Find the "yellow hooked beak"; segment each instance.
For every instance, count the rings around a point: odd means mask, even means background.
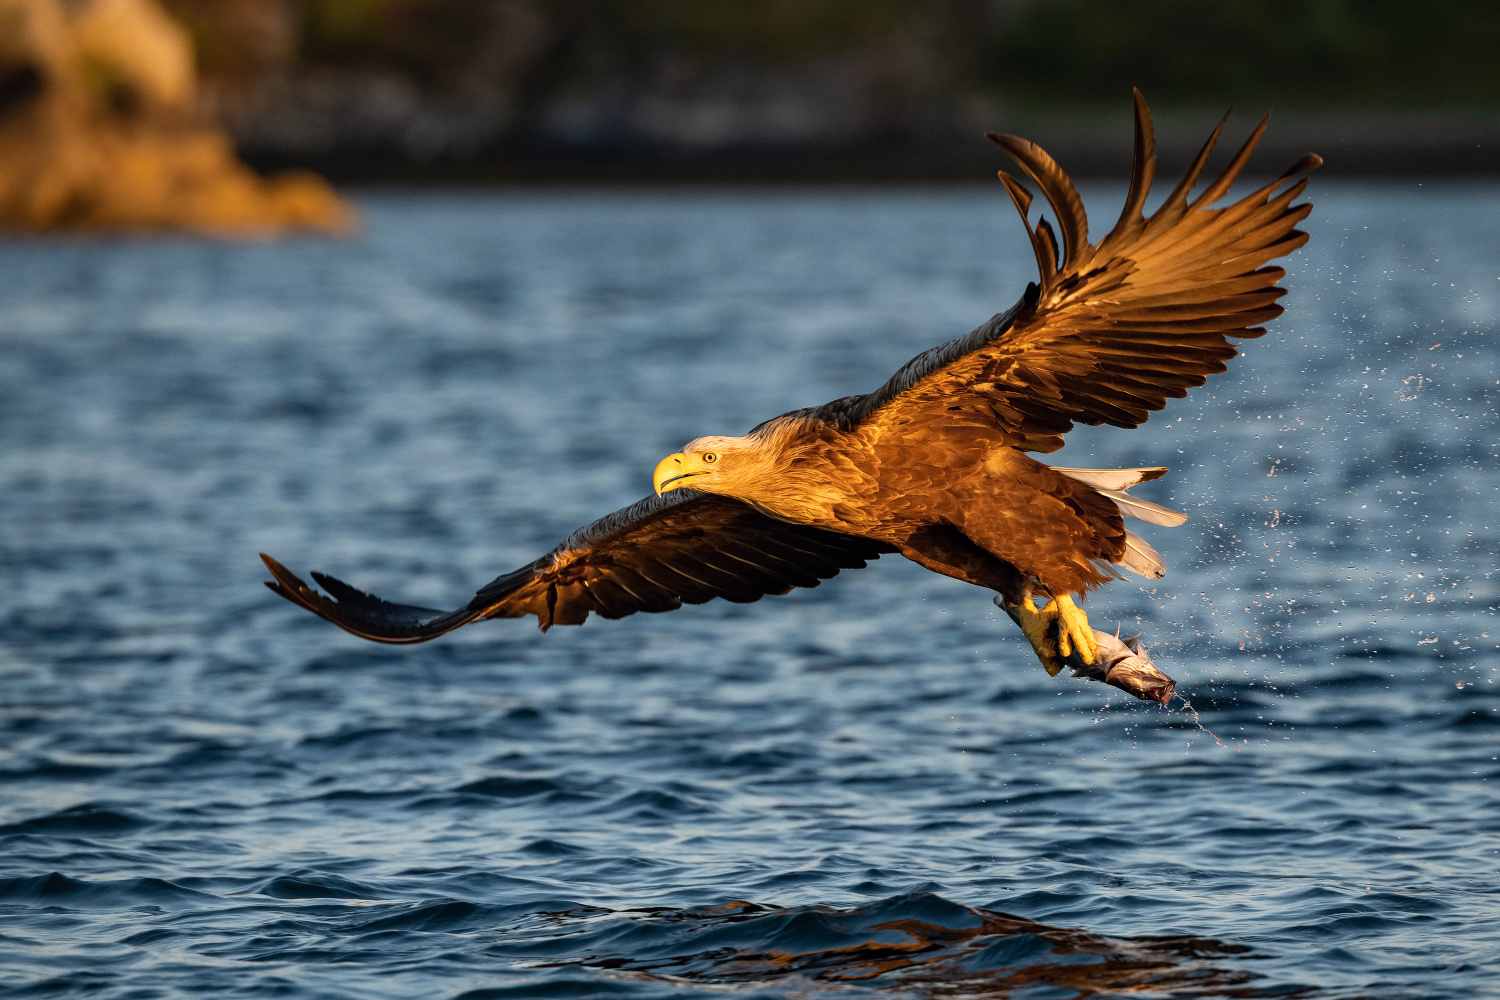
[[[690,468],[690,460],[682,453],[676,453],[668,456],[660,461],[654,471],[653,483],[656,494],[660,495],[684,485],[691,478],[705,474],[705,470]]]

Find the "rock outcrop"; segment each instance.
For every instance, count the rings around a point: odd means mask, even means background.
[[[264,180],[238,161],[226,132],[205,122],[200,114],[191,44],[185,32],[152,0],[0,0],[0,228],[40,231],[60,229],[110,230],[187,229],[227,236],[261,236],[292,228],[343,234],[354,226],[354,213],[319,176],[299,171]]]

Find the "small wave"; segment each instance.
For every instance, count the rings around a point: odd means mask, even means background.
[[[367,900],[388,898],[390,894],[335,874],[312,872],[297,872],[287,875],[277,876],[248,891],[281,899],[311,899],[318,898]]]
[[[490,805],[505,808],[515,805],[536,806],[557,809],[572,805],[592,806],[606,796],[617,792],[617,784],[609,779],[585,781],[566,776],[544,777],[534,774],[512,774],[495,774],[466,783],[451,790],[434,790],[406,804],[402,807],[422,811]]]
[[[364,931],[406,930],[421,931],[449,931],[462,927],[487,908],[479,904],[457,900],[446,900],[419,906],[403,913],[377,918],[361,925],[358,929]]]
[[[1053,955],[1052,945],[1047,939],[1037,934],[1020,933],[997,940],[962,960],[964,965],[975,970],[994,970],[1007,969],[1036,963],[1042,959]]]
[[[1414,655],[1412,651],[1386,645],[1378,645],[1357,649],[1343,650],[1337,654],[1339,659],[1354,660],[1383,660],[1408,658]]]
[[[520,849],[525,853],[539,857],[560,857],[581,855],[588,853],[585,849],[549,838],[543,838],[527,844]]]
[[[503,722],[520,726],[545,724],[547,719],[543,712],[529,706],[519,706],[506,712],[501,718]]]
[[[150,877],[96,881],[79,880],[56,871],[42,875],[0,878],[0,902],[15,904],[32,904],[84,909],[129,909],[145,905],[165,907],[218,900],[214,895],[183,887],[159,878]]]
[[[109,774],[117,770],[111,766],[76,764],[66,764],[42,758],[24,766],[0,769],[0,782],[47,781],[72,781],[93,780]]]
[[[121,833],[148,826],[149,822],[128,812],[93,803],[84,803],[54,813],[21,821],[17,823],[0,826],[0,834],[28,833],[26,832],[100,834]]]
[[[1500,727],[1500,714],[1491,709],[1476,708],[1468,711],[1448,723],[1448,727],[1464,727],[1495,728]]]
[[[458,787],[455,791],[506,799],[525,798],[563,789],[560,785],[548,779],[518,777],[496,776],[475,781]]]
[[[736,774],[765,774],[807,761],[812,753],[809,749],[779,748],[743,751],[729,755],[716,754],[712,748],[705,748],[697,755],[705,769],[721,770]]]
[[[711,810],[707,805],[684,796],[657,789],[635,791],[602,805],[598,811],[608,814],[617,815],[633,821],[669,821],[678,817],[707,814]]]
[[[307,660],[302,666],[302,672],[310,674],[326,672],[360,672],[400,662],[400,656],[381,649],[367,650],[361,649],[328,654]]]
[[[360,743],[370,740],[378,740],[392,738],[399,738],[405,735],[400,729],[389,727],[354,727],[328,735],[303,738],[301,746],[323,748],[337,748]]]
[[[405,791],[370,791],[359,789],[337,789],[312,797],[312,801],[342,802],[383,801],[403,798],[412,794]]]

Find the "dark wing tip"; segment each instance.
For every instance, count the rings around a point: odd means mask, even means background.
[[[314,579],[332,594],[333,598],[320,594],[270,556],[260,553],[261,559],[276,580],[264,582],[273,592],[357,636],[385,643],[406,644],[429,640],[479,618],[479,612],[466,608],[448,614],[432,609],[393,603],[364,593],[326,574],[313,573]]]
[[[275,581],[264,581],[267,587],[281,596],[320,615],[315,602],[321,597],[314,592],[299,578],[276,560],[265,553],[259,553],[260,557]]]
[[[263,581],[264,585],[273,592],[295,603],[299,603],[293,595],[284,587],[280,583],[273,581]]]

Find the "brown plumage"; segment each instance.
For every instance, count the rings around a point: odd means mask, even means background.
[[[466,607],[447,613],[384,602],[318,573],[313,577],[331,596],[319,594],[267,556],[274,591],[357,635],[383,642],[420,642],[482,618],[536,616],[542,628],[643,611],[658,612],[719,597],[741,602],[808,586],[888,552],[899,552],[929,569],[994,590],[1053,673],[1075,645],[1091,663],[1092,632],[1069,598],[1122,575],[1117,566],[1153,577],[1164,573],[1158,554],[1124,526],[1123,515],[1171,526],[1184,516],[1126,494],[1128,487],[1162,476],[1167,469],[1083,470],[1048,467],[1025,453],[1056,451],[1075,422],[1133,428],[1237,354],[1229,339],[1261,336],[1264,323],[1280,315],[1282,269],[1267,263],[1300,247],[1308,236],[1295,228],[1312,206],[1295,202],[1320,158],[1308,155],[1275,181],[1222,208],[1210,207],[1228,192],[1266,126],[1264,120],[1215,180],[1189,200],[1224,123],[1217,127],[1181,182],[1149,218],[1142,214],[1155,168],[1150,113],[1137,91],[1135,151],[1130,190],[1117,224],[1098,244],[1089,242],[1087,217],[1073,183],[1044,151],[1021,138],[989,135],[1016,161],[1050,205],[1057,225],[1029,222],[1031,196],[1017,179],[999,173],[1031,238],[1041,276],[1016,305],[972,332],[910,360],[877,391],[778,416],[739,438],[701,437],[657,466],[655,495],[583,528],[537,562],[490,582]],[[1032,597],[1057,598],[1046,612],[1037,612]]]

